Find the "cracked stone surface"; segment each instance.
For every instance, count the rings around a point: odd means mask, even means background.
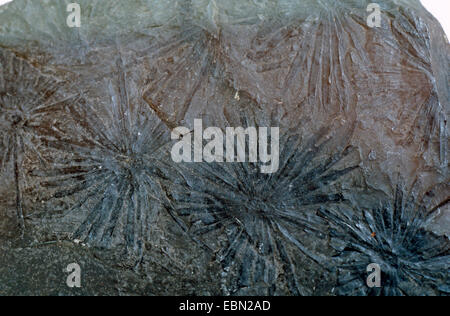
[[[415,0],[380,0],[381,27],[370,28],[367,23],[369,1],[361,0],[187,0],[78,1],[81,8],[81,28],[71,28],[66,24],[68,1],[47,0],[43,1],[16,0],[0,8],[0,295],[450,295],[449,126],[449,43],[439,23]],[[171,157],[171,132],[181,125],[193,131],[195,119],[201,119],[205,127],[279,127],[279,170],[272,174],[260,173],[262,163],[233,163],[221,162],[175,163]],[[79,263],[82,273],[82,288],[68,288],[66,266]],[[368,288],[366,267],[373,262],[381,267],[382,288]]]

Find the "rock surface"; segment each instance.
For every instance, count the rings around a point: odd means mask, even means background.
[[[67,26],[67,1],[48,0],[42,1],[16,0],[0,9],[0,295],[450,295],[450,225],[448,139],[450,46],[440,25],[416,0],[380,0],[380,27],[368,26],[368,0],[225,0],[188,0],[78,1],[81,9],[81,28]],[[274,174],[261,174],[262,163],[233,163],[221,162],[175,163],[171,157],[173,130],[180,125],[194,131],[194,119],[202,119],[204,128],[215,127],[225,132],[227,127],[279,127],[279,168]],[[66,287],[67,265],[77,263],[82,269],[82,289]],[[367,288],[367,266],[373,262],[382,268],[382,288]]]

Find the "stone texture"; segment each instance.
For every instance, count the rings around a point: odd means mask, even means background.
[[[81,28],[68,28],[66,6],[70,1],[42,1],[16,0],[0,9],[0,294],[69,295],[448,295],[450,259],[448,144],[449,86],[449,44],[439,24],[417,1],[381,0],[381,28],[367,27],[367,1],[215,0],[78,1],[82,9]],[[280,169],[273,175],[262,174],[258,163],[174,163],[169,155],[173,144],[169,132],[179,125],[192,129],[194,120],[201,118],[205,127],[280,127]],[[82,289],[70,289],[65,284],[65,266],[76,261],[83,270]],[[365,283],[369,263],[380,263],[385,281],[381,289],[369,289]]]

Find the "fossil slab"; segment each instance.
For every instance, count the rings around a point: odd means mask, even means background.
[[[69,1],[42,1],[16,0],[0,8],[0,249],[0,294],[211,295],[446,295],[450,294],[448,130],[449,100],[449,43],[438,22],[417,1],[383,0],[376,6],[364,0],[278,0],[189,0],[77,1],[78,6],[68,8]],[[75,261],[88,276],[82,289],[69,289],[63,284],[65,267]],[[367,266],[378,264],[383,282],[381,288],[367,287]],[[262,172],[267,161],[261,150],[277,141],[270,154],[277,167],[271,174]],[[242,142],[228,146],[228,128],[250,133]],[[173,158],[177,144],[195,157],[176,162]],[[226,155],[246,146],[239,163]],[[20,262],[34,265],[34,269],[19,268]],[[194,123],[202,120],[200,132]],[[268,128],[270,135],[260,133]]]

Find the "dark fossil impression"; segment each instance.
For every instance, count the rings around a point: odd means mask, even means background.
[[[435,290],[442,294],[449,294],[448,266],[450,257],[450,244],[445,237],[439,237],[429,232],[424,229],[425,224],[435,213],[439,206],[429,209],[414,199],[412,195],[408,197],[404,187],[398,184],[392,201],[381,201],[378,207],[370,209],[360,209],[356,212],[338,208],[334,210],[330,208],[321,210],[320,215],[331,225],[330,234],[332,242],[337,252],[334,258],[340,271],[338,293],[348,295],[387,295],[391,296],[404,295],[408,296],[433,294]],[[384,287],[371,289],[359,278],[367,273],[367,266],[372,263],[376,263],[380,265]]]
[[[65,98],[57,93],[59,84],[53,77],[44,75],[24,60],[7,51],[0,50],[0,60],[2,67],[0,71],[0,86],[1,144],[1,155],[0,164],[2,175],[2,190],[14,192],[14,196],[4,193],[2,207],[4,212],[15,208],[19,229],[24,229],[23,193],[26,180],[27,165],[38,163],[48,167],[48,163],[52,161],[46,157],[45,139],[53,134],[53,130],[57,129],[59,124],[57,118],[60,111],[70,102],[70,98]]]
[[[344,123],[338,120],[339,124],[330,122],[311,136],[288,131],[280,136],[280,167],[275,174],[261,174],[261,164],[255,163],[236,164],[227,162],[207,164],[181,164],[177,167],[181,180],[175,180],[174,190],[171,194],[174,200],[173,207],[180,218],[185,219],[188,232],[215,254],[216,260],[221,263],[224,271],[221,276],[223,291],[228,294],[262,294],[271,295],[277,292],[277,279],[282,278],[290,294],[311,294],[312,290],[299,283],[295,274],[301,268],[292,256],[299,255],[310,264],[322,264],[322,258],[309,248],[322,246],[320,240],[308,237],[308,233],[323,235],[314,213],[318,205],[339,204],[345,200],[344,193],[335,182],[347,178],[359,167],[359,155],[348,142],[355,126],[350,120]],[[223,125],[228,126],[263,126],[274,123],[269,119],[262,119],[272,115],[264,115],[268,107],[259,112],[255,112],[255,107],[248,106],[249,100],[242,96],[239,101],[229,104]]]
[[[159,201],[162,194],[162,183],[166,178],[159,168],[164,158],[161,150],[168,142],[168,129],[144,104],[144,100],[132,98],[139,93],[131,91],[124,70],[120,57],[117,62],[116,88],[110,81],[107,88],[111,96],[111,101],[103,108],[93,106],[82,101],[73,103],[68,109],[74,126],[70,133],[72,137],[66,134],[48,144],[66,154],[66,158],[57,158],[54,165],[33,173],[42,177],[39,185],[48,190],[53,199],[75,197],[68,213],[82,213],[84,208],[88,208],[88,215],[74,234],[74,238],[87,241],[98,246],[109,247],[114,245],[118,228],[121,227],[119,241],[124,241],[129,249],[141,253],[145,233],[151,229],[159,212]]]
[[[381,25],[372,29],[367,22],[369,0],[300,0],[296,1],[256,0],[187,0],[80,1],[81,28],[70,28],[67,23],[67,1],[16,0],[0,9],[0,251],[0,294],[251,295],[450,295],[450,221],[448,156],[449,66],[449,44],[439,24],[417,1],[379,0]],[[279,167],[270,175],[261,172],[262,162],[174,162],[170,154],[175,142],[170,135],[179,125],[193,131],[195,119],[201,119],[204,127],[216,127],[224,133],[228,127],[279,128]],[[64,284],[63,269],[77,261],[88,276],[82,289],[68,289]],[[381,288],[369,288],[367,266],[377,263],[381,270]]]

